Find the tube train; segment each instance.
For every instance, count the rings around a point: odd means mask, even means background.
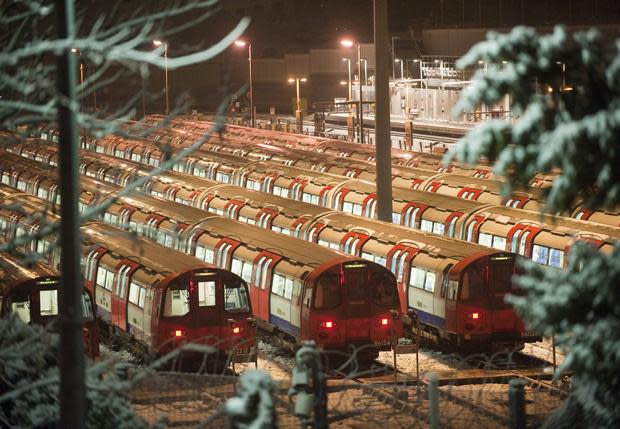
[[[342,188],[344,193],[354,190],[372,189],[363,195],[369,205],[367,212],[362,212],[360,203],[348,204],[343,200],[341,204],[343,209],[358,209],[356,214],[374,218],[374,184],[355,178],[358,174],[365,177],[371,173],[363,174],[359,167],[346,167],[347,160],[342,157],[333,156],[333,162],[311,171],[292,167],[296,158],[290,156],[288,148],[280,148],[281,153],[274,161],[285,165],[274,166],[269,163],[252,162],[249,166],[247,161],[239,156],[248,150],[236,148],[230,156],[225,155],[227,144],[219,143],[211,144],[204,144],[211,152],[200,151],[186,158],[185,162],[176,166],[177,171],[245,186],[244,170],[248,167],[259,180],[249,180],[252,185],[260,187],[264,181],[268,192],[278,177],[288,177],[297,179],[296,187],[303,191],[310,178],[327,176],[328,170],[333,172],[329,185],[319,182],[318,186],[336,186],[344,180],[335,174],[343,175],[348,178]],[[420,206],[406,204],[412,202],[409,195],[419,190],[483,203],[535,211],[539,211],[544,203],[542,192],[533,187],[527,192],[516,191],[508,198],[501,196],[501,183],[481,179],[487,176],[483,169],[477,169],[472,177],[450,174],[434,174],[409,172],[393,176],[394,203],[398,209],[393,214],[393,221],[407,226],[414,226],[406,223],[412,219],[405,211],[413,211]],[[83,147],[93,151],[156,166],[170,153],[163,155],[156,144],[138,140],[129,140],[114,136],[83,143]],[[620,225],[620,213],[616,210],[591,210],[578,206],[566,216],[584,220],[588,220],[616,227]],[[192,143],[187,131],[181,130],[184,139],[158,139],[159,143],[185,146]],[[318,200],[318,195],[306,192],[308,202],[324,205]],[[547,178],[536,179],[538,187],[546,187]],[[424,197],[418,194],[416,200],[433,200],[433,196]],[[258,159],[274,159],[274,157],[258,153]],[[244,169],[236,180],[233,176],[233,172]],[[277,186],[274,191],[280,190],[283,186]],[[349,198],[355,197],[356,193],[352,193]],[[305,196],[299,191],[299,198]],[[352,144],[356,148],[362,145]],[[421,205],[427,207],[428,202]],[[432,228],[430,223],[425,225]]]
[[[55,270],[44,264],[39,262],[27,265],[16,257],[5,253],[0,253],[0,317],[4,317],[10,314],[15,314],[25,323],[47,326],[53,324],[58,315],[58,290],[60,282],[60,278]],[[99,335],[94,316],[94,307],[91,292],[84,290],[82,297],[83,326],[82,330],[85,354],[94,359],[99,356]],[[0,230],[0,236],[4,232]]]
[[[213,139],[202,145],[200,149],[187,158],[185,171],[207,165],[223,164],[240,167],[247,166],[249,157],[253,168],[261,169],[282,167],[288,169],[292,175],[303,175],[307,170],[316,176],[328,173],[335,177],[340,176],[374,184],[376,169],[373,164],[315,152],[306,152],[288,148],[271,147],[272,151],[267,150],[265,145],[231,142],[229,138],[224,142]],[[539,188],[533,188],[523,191],[515,191],[508,199],[501,194],[502,183],[498,181],[445,172],[438,173],[418,168],[394,166],[393,168],[392,187],[404,190],[414,189],[476,201],[488,204],[500,204],[512,207],[538,211],[544,204],[544,193]],[[142,151],[142,158],[148,157],[148,164],[159,165],[164,159],[194,143],[198,134],[175,130],[156,130],[151,138],[152,147]],[[141,141],[128,140],[115,136],[107,136],[103,138],[86,142],[84,148],[102,153],[123,157],[123,152],[130,152],[134,155],[136,146]],[[162,144],[171,149],[163,153],[159,148]]]
[[[537,213],[500,206],[484,205],[476,202],[436,195],[432,200],[428,200],[429,194],[416,191],[407,191],[414,200],[408,202],[400,201],[395,189],[395,205],[401,208],[403,223],[423,230],[480,244],[500,250],[510,251],[532,259],[541,264],[562,268],[567,262],[566,256],[575,240],[586,241],[605,252],[609,251],[620,237],[620,229],[608,226],[566,218],[541,215]],[[251,179],[246,179],[245,185],[250,189],[216,183],[202,178],[192,177],[175,172],[163,172],[149,181],[146,191],[156,196],[200,208],[241,221],[254,224],[290,235],[312,237],[312,241],[333,247],[338,245],[336,241],[327,239],[329,232],[316,224],[328,225],[334,215],[332,210],[274,195],[257,193]],[[83,152],[81,169],[84,174],[124,186],[133,175],[147,174],[148,168],[126,161],[120,164],[102,154],[91,155]],[[14,145],[9,148],[24,157],[56,164],[56,146],[31,143]],[[347,209],[351,214],[344,216],[349,225],[360,224],[360,231],[376,229],[370,219],[364,228],[362,218],[354,215],[356,200],[360,199],[354,192],[344,194],[342,206],[334,206],[332,199],[324,199],[328,207]],[[295,179],[291,179],[281,187],[290,192],[295,185]],[[373,204],[373,200],[367,197],[367,203]],[[344,250],[344,243],[340,243],[340,250]]]
[[[237,275],[197,260],[177,251],[160,246],[143,239],[138,239],[106,224],[91,222],[82,226],[81,230],[84,247],[82,269],[86,288],[94,298],[96,314],[112,334],[130,339],[138,352],[144,355],[165,353],[188,341],[208,344],[217,348],[219,360],[227,360],[231,355],[237,361],[253,360],[256,332],[248,298],[247,284]],[[0,185],[0,196],[3,206],[0,210],[0,225],[4,233],[4,240],[9,241],[37,230],[50,220],[58,220],[48,203],[42,204],[42,199]],[[57,248],[47,253],[52,241],[41,237],[22,246],[22,252],[48,254],[46,262],[57,269],[60,262],[60,254]]]
[[[358,209],[352,213],[368,217],[374,217],[375,189],[374,183],[353,178],[350,174],[347,178],[320,171],[304,169],[288,165],[274,164],[267,161],[254,161],[249,163],[242,157],[216,152],[199,151],[175,166],[176,170],[242,186],[249,180],[258,187],[262,186],[269,192],[277,193],[278,188],[292,194],[290,197],[321,205],[325,205],[321,200],[323,196],[339,199],[333,203],[336,209],[346,210],[344,198],[346,193],[353,191],[351,196],[354,200],[357,193],[361,200],[349,205],[350,211]],[[461,200],[475,201],[481,204],[503,205],[507,207],[537,211],[545,204],[540,192],[523,193],[517,192],[505,199],[501,194],[500,184],[468,177],[445,174],[437,176],[430,176],[425,180],[421,178],[413,180],[392,178],[394,203],[398,208],[402,201],[406,206],[415,190],[418,199],[433,199],[432,195],[421,196],[418,192],[456,197]],[[109,136],[102,139],[89,141],[85,145],[89,150],[127,159],[128,153],[132,160],[139,158],[150,165],[159,165],[164,157],[170,154],[162,154],[157,144],[144,141],[128,140],[114,136]],[[589,210],[578,206],[571,212],[569,217],[597,222],[616,227],[620,225],[620,212],[614,211]],[[406,221],[412,219],[402,210],[398,210],[393,213],[393,222],[409,226]],[[294,189],[288,190],[291,180],[295,180]],[[363,204],[369,204],[367,212],[363,212]],[[418,206],[414,204],[406,208],[412,211]],[[342,191],[336,196],[334,188]],[[312,188],[318,186],[315,192],[311,192]],[[277,183],[282,181],[286,186]],[[476,180],[480,183],[471,183]]]
[[[157,255],[157,266],[160,270],[173,270],[179,273],[167,281],[173,285],[167,293],[165,280],[157,284],[156,290],[163,287],[164,291],[148,297],[158,304],[153,306],[152,315],[183,317],[188,326],[164,324],[159,320],[160,330],[185,337],[185,330],[202,324],[217,325],[221,320],[225,325],[218,338],[225,340],[241,333],[251,332],[247,319],[249,310],[245,282],[251,283],[250,300],[260,325],[294,346],[311,338],[325,348],[346,350],[349,345],[371,345],[364,348],[366,355],[376,356],[379,350],[389,350],[393,340],[403,335],[398,292],[394,275],[384,267],[375,263],[237,222],[180,205],[176,208],[181,214],[176,219],[162,215],[169,203],[150,197],[144,205],[137,205],[139,196],[134,196],[110,207],[102,217],[106,222],[123,227],[162,245],[142,241],[137,246],[126,236],[113,237],[114,242],[136,255],[139,249],[149,260]],[[97,286],[95,295],[100,317],[117,326],[115,305],[116,295]],[[195,259],[172,250],[177,248],[208,262],[222,267],[216,276],[209,277],[204,269],[180,271],[174,269],[174,260],[191,260],[200,266]],[[133,283],[136,275],[126,259],[116,258],[105,267],[111,288],[115,272]],[[105,264],[108,258],[96,248],[87,252],[87,285],[92,286],[94,266]],[[48,203],[29,195],[19,196],[28,202],[26,209],[43,211]],[[85,230],[87,241],[102,242],[104,234],[89,223]],[[188,292],[190,307],[180,307],[174,299],[186,301]],[[224,291],[215,295],[215,288],[222,281]],[[140,280],[141,288],[155,282]],[[39,239],[38,245],[45,247],[50,245]],[[11,215],[5,214],[4,220],[10,223]],[[223,270],[228,267],[235,275]],[[96,241],[89,238],[96,233]],[[162,210],[153,209],[149,203]],[[201,329],[203,335],[210,333]]]
[[[508,293],[517,293],[510,279],[514,266],[515,255],[375,221],[360,219],[358,227],[352,228],[350,215],[334,212],[309,218],[294,235],[324,244],[388,267],[396,276],[402,312],[412,308],[424,326],[426,335],[436,341],[445,341],[464,348],[519,346],[524,342],[540,339],[535,333],[527,332],[510,307],[494,297],[501,297]],[[236,225],[229,236],[223,219],[209,218],[204,222],[204,211],[150,197],[132,195],[118,201],[107,209],[104,217],[108,222],[130,224],[135,221],[138,230],[148,224],[157,225],[157,240],[170,246],[184,247],[198,256],[215,260],[224,267],[230,265],[232,270],[243,274],[244,265],[234,262],[236,253],[248,246],[238,237],[252,237],[252,229],[246,231],[242,225]],[[17,177],[29,192],[41,192],[53,200],[53,173],[32,165],[32,161],[13,159],[7,154],[6,166],[0,165],[3,177]],[[226,235],[225,245],[212,244],[205,250],[197,250],[184,243],[179,229],[184,225],[200,225],[201,229],[210,223],[214,225],[206,232]],[[118,187],[83,176],[82,201],[84,205],[94,204],[105,195],[118,193]],[[230,263],[218,258],[221,246],[230,246],[234,252]],[[475,277],[479,271],[493,273],[494,277]],[[253,308],[264,307],[259,300]],[[156,224],[148,219],[158,219]]]
[[[337,163],[334,167],[354,167],[363,165],[374,170],[375,150],[374,146],[336,140],[232,125],[227,125],[222,135],[226,141],[209,141],[203,147],[208,150],[222,151],[231,145],[239,152],[247,152],[247,156],[259,156],[264,158],[270,154],[276,157],[278,152],[284,150],[289,163],[298,167],[296,154],[312,157],[322,155],[329,158],[320,158],[331,170],[332,166],[327,159],[338,159]],[[476,179],[498,179],[492,174],[491,166],[482,164],[470,166],[456,163],[444,164],[442,155],[430,153],[423,153],[407,150],[392,149],[392,173],[399,178],[411,176],[412,180],[416,178],[415,173],[433,175],[440,173],[451,173]],[[155,129],[148,138],[164,141],[186,140],[188,133],[201,135],[212,126],[212,122],[180,117],[169,121],[159,115],[150,115],[143,122]],[[549,187],[554,176],[539,175],[530,183],[533,188]],[[165,121],[165,127],[157,127]]]

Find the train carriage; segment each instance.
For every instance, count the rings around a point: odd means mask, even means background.
[[[133,211],[128,221],[142,224],[138,231],[150,238],[159,241],[165,224],[184,223],[190,225],[170,241],[163,240],[164,246],[184,249],[199,258],[251,280],[250,298],[256,314],[267,328],[280,334],[282,338],[294,344],[306,339],[313,339],[326,348],[346,349],[348,344],[363,342],[376,345],[367,350],[374,357],[378,350],[389,349],[392,340],[403,336],[397,287],[393,277],[385,267],[325,249],[314,244],[296,240],[281,235],[268,233],[261,229],[216,216],[206,216],[198,212],[199,220],[190,224],[190,211],[201,212],[190,207],[178,206],[173,210],[183,213],[176,217],[150,214],[140,221],[133,215],[147,210],[147,206],[168,205],[171,203],[149,197],[148,203]],[[103,239],[102,235],[94,233],[87,224],[86,232],[88,244],[94,234],[93,247],[88,249],[86,266],[87,284],[94,290],[99,315],[110,324],[119,328],[127,327],[140,340],[153,342],[153,326],[150,335],[146,327],[142,332],[120,315],[116,317],[115,307],[118,276],[133,276],[139,268],[119,258],[105,246],[101,250],[95,246]],[[366,275],[368,280],[363,286],[363,293],[356,295],[360,301],[366,300],[368,312],[363,316],[358,312],[351,317],[344,302],[339,308],[330,307],[328,313],[333,325],[325,331],[315,321],[325,317],[321,306],[314,308],[312,299],[307,303],[308,308],[302,317],[301,295],[312,297],[313,283],[308,283],[305,278],[321,267],[339,272],[349,268],[349,264],[355,265],[357,276]],[[349,341],[347,326],[353,324],[358,329],[366,329],[368,335],[363,338],[357,330],[353,342]],[[117,209],[108,209],[103,218],[110,222],[118,222]],[[161,321],[156,332],[183,332],[173,326],[163,325]],[[140,283],[140,287],[152,284],[166,284],[162,277]],[[343,295],[352,294],[346,288],[357,286],[348,283],[345,275]],[[131,242],[122,242],[118,244],[132,251]],[[156,301],[162,298],[156,293],[150,298]],[[156,250],[147,250],[143,254],[151,256]],[[97,263],[96,275],[90,266]],[[374,291],[375,284],[381,288],[381,293]],[[149,307],[148,295],[144,306]],[[384,294],[391,296],[392,300],[385,298]],[[115,238],[115,244],[123,239]],[[167,260],[171,257],[165,255],[161,256]],[[180,217],[188,222],[179,222]],[[131,198],[122,203],[127,204]]]
[[[423,322],[426,335],[437,341],[445,341],[465,347],[473,346],[482,347],[485,343],[480,333],[474,338],[465,339],[466,332],[447,330],[447,323],[445,290],[438,286],[446,283],[450,268],[467,258],[474,264],[488,257],[488,251],[473,245],[408,230],[396,226],[359,219],[361,227],[353,228],[350,217],[342,213],[332,212],[327,216],[320,214],[314,218],[308,217],[295,232],[296,236],[319,243],[328,248],[338,249],[355,257],[361,257],[387,267],[395,274],[402,312],[412,309]],[[184,247],[199,258],[231,269],[249,282],[262,282],[263,272],[277,292],[268,300],[261,299],[260,289],[254,287],[252,296],[254,308],[262,318],[277,329],[294,337],[299,326],[291,323],[291,314],[295,316],[296,307],[287,306],[286,297],[293,292],[280,288],[278,284],[286,285],[288,281],[285,274],[269,271],[272,263],[278,267],[291,268],[286,258],[272,252],[253,250],[240,242],[238,236],[250,236],[248,232],[239,227],[235,228],[235,234],[223,236],[225,225],[214,228],[204,227],[201,212],[189,207],[179,206],[173,207],[169,203],[146,197],[135,196],[118,202],[111,206],[103,217],[116,223],[118,216],[107,216],[131,207],[133,213],[140,213],[139,217],[132,215],[128,219],[139,224],[138,231],[146,235],[148,228],[154,228],[152,239],[166,235],[165,224],[196,225],[183,234],[188,237],[186,244],[170,237],[170,241],[163,241],[167,246]],[[494,346],[511,344],[517,346],[524,341],[535,339],[522,336],[523,328],[514,314],[506,314],[512,322],[496,327],[503,342]],[[102,183],[91,184],[85,179],[87,187],[107,192],[117,191]],[[492,345],[489,341],[494,328],[487,326],[487,346]],[[260,276],[253,269],[259,264]],[[467,317],[460,313],[449,317]],[[155,218],[160,220],[157,224],[149,220]],[[223,222],[214,218],[208,222]],[[459,322],[455,326],[464,327],[464,323]],[[492,308],[486,308],[492,315]]]
[[[167,352],[188,341],[213,345],[218,352],[218,359],[225,361],[232,353],[236,361],[255,360],[255,329],[248,296],[247,284],[238,276],[228,271],[201,262],[182,253],[127,234],[109,225],[92,222],[82,226],[81,230],[84,244],[82,266],[86,287],[93,295],[97,315],[115,335],[131,339],[137,350],[145,354]],[[25,234],[35,227],[33,219],[48,207],[37,198],[22,194],[17,195],[0,186],[1,197],[8,207],[0,212],[0,218],[7,224],[8,240],[20,235],[20,230]],[[57,267],[59,263],[59,253],[53,250],[47,262]],[[28,251],[38,247],[38,243],[23,249]],[[19,203],[19,211],[8,208]],[[37,239],[39,244],[46,239]]]
[[[58,292],[60,284],[60,278],[57,272],[45,264],[38,262],[28,265],[14,256],[4,253],[0,253],[1,260],[0,265],[0,316],[3,317],[14,312],[24,323],[30,323],[47,326],[57,320],[59,309]],[[94,317],[94,306],[91,294],[88,290],[84,290],[81,304],[83,320],[83,339],[85,353],[92,358],[97,358],[99,354],[99,336],[97,326]]]
[[[459,199],[448,199],[441,195],[410,190],[409,202],[398,202],[399,193],[395,191],[395,204],[394,221],[406,226],[450,237],[454,237],[500,249],[503,242],[506,246],[503,250],[516,252],[542,262],[546,255],[555,254],[553,258],[546,256],[548,266],[556,264],[558,252],[566,252],[575,239],[583,239],[596,243],[586,237],[600,237],[603,248],[608,248],[619,237],[617,228],[559,217],[546,216],[544,224],[540,223],[540,214],[528,211],[517,210],[507,207],[482,205],[475,201]],[[223,185],[173,172],[166,172],[152,179],[153,184],[160,184],[160,191],[153,190],[152,194],[237,219],[247,223],[258,223],[279,232],[293,234],[308,219],[331,211],[296,201],[286,200],[274,195],[262,194],[228,185]],[[301,193],[301,199],[306,202],[327,204],[327,197],[333,188],[333,184],[317,186],[311,183],[306,183]],[[533,225],[559,239],[552,248],[539,242],[544,235],[532,235],[532,239],[526,239],[533,230],[525,231],[527,225]],[[366,216],[373,211],[376,204],[372,187],[368,187],[361,216]],[[20,175],[14,176],[5,172],[2,180],[12,180]],[[352,211],[355,207],[352,200],[345,206]],[[511,228],[518,223],[522,225],[511,234]],[[525,239],[515,240],[520,234],[523,229]],[[355,194],[344,194],[344,200]],[[487,231],[493,222],[496,226]],[[287,189],[283,194],[289,196]],[[93,155],[83,154],[87,158]],[[362,220],[350,220],[354,223]]]

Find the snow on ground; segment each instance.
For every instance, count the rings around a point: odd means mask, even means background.
[[[421,348],[418,354],[419,370],[422,378],[425,373],[447,371],[462,368],[468,368],[462,357],[454,355],[447,355],[438,351]],[[397,367],[400,371],[411,374],[416,374],[416,353],[410,354],[401,354],[397,355]],[[390,350],[385,352],[380,352],[378,361],[385,364],[393,365],[393,354]]]
[[[102,343],[100,343],[100,355],[102,360],[106,360],[110,359],[122,363],[135,364],[139,362],[137,358],[129,352],[121,349],[117,351],[110,348]]]
[[[546,360],[548,362],[553,362],[552,341],[550,338],[543,338],[543,341],[534,343],[526,343],[523,352],[528,355],[537,357],[537,358]],[[560,348],[556,347],[556,362],[558,366],[564,361],[565,355]]]

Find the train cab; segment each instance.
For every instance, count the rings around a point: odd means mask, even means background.
[[[59,308],[58,291],[61,280],[55,271],[43,264],[37,263],[30,266],[26,266],[12,256],[3,253],[0,268],[0,315],[3,317],[9,314],[15,314],[25,323],[49,326],[54,330],[53,322],[57,319]],[[94,317],[94,309],[92,297],[89,291],[85,290],[82,295],[83,335],[85,353],[92,358],[99,356],[99,339],[97,327]]]
[[[350,345],[362,346],[372,344],[374,350],[389,350],[393,342],[402,336],[403,330],[400,314],[399,296],[394,275],[384,267],[373,262],[358,258],[321,267],[310,274],[305,281],[302,299],[301,318],[301,339],[315,339],[324,349],[345,349]]]
[[[540,335],[526,330],[523,323],[510,304],[504,300],[508,294],[518,295],[519,291],[513,278],[516,271],[516,264],[518,256],[510,253],[490,251],[486,254],[463,259],[450,270],[445,291],[445,326],[454,343],[465,349],[470,348],[478,352],[480,344],[491,345],[493,350],[521,348],[524,342],[540,341]]]

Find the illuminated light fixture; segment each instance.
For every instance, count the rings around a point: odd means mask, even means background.
[[[290,83],[294,83],[295,81],[295,79],[293,78],[289,78],[288,81]]]
[[[235,326],[232,331],[233,331],[233,334],[239,334],[241,330],[240,331],[240,327],[236,326]]]
[[[247,43],[245,41],[241,40],[237,40],[233,43],[237,46],[239,47],[243,47],[246,46]]]
[[[340,85],[348,85],[348,82],[346,81],[340,81]]]
[[[158,47],[162,45],[164,43],[160,40],[155,40],[154,39],[153,44]]]
[[[336,327],[336,322],[332,321],[325,321],[320,324],[321,327],[328,329],[332,329]]]
[[[183,335],[183,331],[181,330],[175,330],[174,335],[176,337],[182,337]]]
[[[71,52],[73,53],[77,53],[78,51],[78,49],[76,48],[71,48]]]
[[[352,47],[354,44],[354,42],[352,40],[348,39],[344,39],[340,41],[341,45],[342,46],[348,48]]]
[[[380,322],[381,326],[387,326],[388,324],[388,319],[386,318],[382,318],[381,320],[380,318]]]
[[[467,313],[467,318],[474,320],[479,320],[480,318],[480,313],[477,312]]]

